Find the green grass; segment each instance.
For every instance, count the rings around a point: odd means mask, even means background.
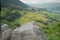
[[[43,29],[45,33],[48,37],[49,40],[60,40],[59,36],[60,38],[60,31],[59,33],[60,26],[60,22],[58,25],[58,23],[55,25],[50,25],[44,28],[43,26]]]

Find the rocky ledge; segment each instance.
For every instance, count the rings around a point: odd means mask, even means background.
[[[1,40],[48,40],[46,36],[42,30],[42,28],[38,26],[36,22],[30,22],[26,23],[15,29],[14,30],[10,29],[8,25],[6,24],[2,25],[1,28]]]

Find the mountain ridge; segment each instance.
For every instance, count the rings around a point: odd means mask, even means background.
[[[14,8],[16,6],[20,6],[24,8],[30,7],[29,6],[23,3],[19,0],[1,0],[1,6],[3,7],[7,6],[5,7],[11,7],[13,4]]]

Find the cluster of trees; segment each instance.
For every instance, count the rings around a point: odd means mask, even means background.
[[[11,10],[13,9],[10,10],[6,8],[4,8],[1,10],[0,17],[0,23],[1,21],[0,25],[4,24],[5,23],[9,24],[10,23],[17,19],[18,18],[22,17],[21,16],[21,14],[16,10]],[[20,25],[18,23],[15,25]]]

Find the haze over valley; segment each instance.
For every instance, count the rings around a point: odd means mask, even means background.
[[[60,3],[56,2],[47,2],[49,3],[44,2],[46,3],[42,3],[30,4],[27,5],[34,7],[47,9],[49,11],[60,13]]]

